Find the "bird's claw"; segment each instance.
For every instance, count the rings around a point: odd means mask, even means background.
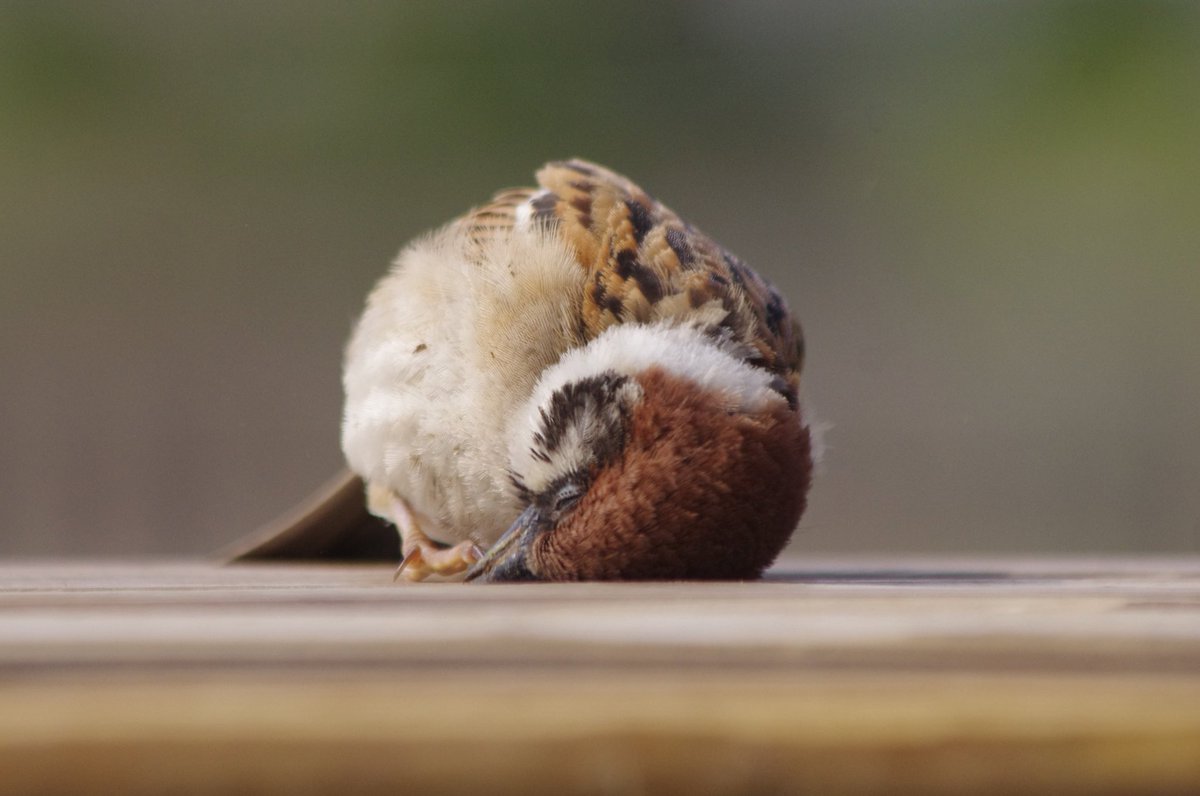
[[[451,576],[463,573],[483,557],[484,551],[473,541],[465,541],[444,550],[433,544],[421,541],[415,544],[404,556],[394,576],[394,580],[423,581],[432,575]]]

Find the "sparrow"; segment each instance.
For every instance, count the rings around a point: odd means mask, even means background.
[[[747,579],[757,578],[787,543],[805,508],[813,467],[811,431],[799,398],[804,336],[779,292],[730,252],[623,176],[593,163],[575,159],[548,163],[536,173],[537,187],[512,189],[407,246],[370,294],[345,352],[341,444],[349,469],[365,486],[365,508],[399,530],[403,578],[458,577],[477,582],[602,580]],[[339,501],[355,493],[341,485]]]

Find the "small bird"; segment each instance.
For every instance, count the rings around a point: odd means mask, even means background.
[[[345,354],[342,446],[349,468],[365,482],[367,509],[397,526],[401,539],[403,577],[459,576],[474,582],[651,579],[748,579],[758,577],[785,545],[805,508],[813,464],[810,430],[798,397],[804,349],[802,332],[778,291],[734,256],[626,178],[595,164],[575,159],[548,163],[536,173],[538,187],[504,190],[488,203],[409,245],[371,293]]]

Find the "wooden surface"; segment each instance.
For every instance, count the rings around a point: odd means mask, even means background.
[[[761,584],[393,585],[387,566],[214,566],[200,563],[0,564],[0,793],[165,792],[410,793],[467,792],[508,793],[1200,793],[1200,557],[1177,560],[790,559]]]

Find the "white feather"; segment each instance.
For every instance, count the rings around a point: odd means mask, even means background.
[[[343,378],[346,395],[341,442],[348,464],[374,489],[386,488],[403,497],[421,517],[423,530],[439,541],[452,542],[473,535],[484,543],[497,537],[518,512],[509,486],[506,432],[514,408],[522,406],[542,371],[577,341],[575,315],[582,296],[584,275],[563,243],[536,230],[487,245],[478,264],[465,255],[470,243],[458,225],[452,225],[407,247],[372,294],[347,350]]]

